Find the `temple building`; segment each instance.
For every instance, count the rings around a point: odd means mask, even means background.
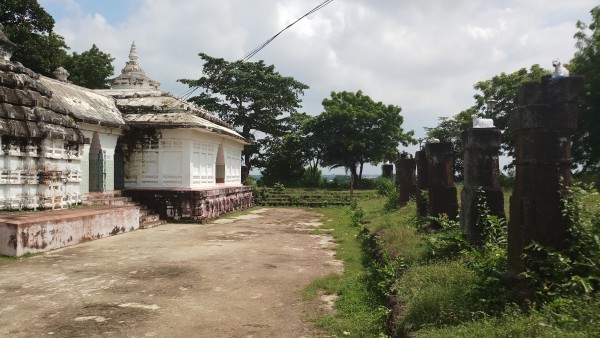
[[[195,188],[214,187],[218,185],[235,186],[241,184],[241,151],[248,142],[230,126],[201,108],[159,90],[159,83],[149,78],[139,66],[135,43],[131,45],[129,60],[119,76],[110,80],[111,90],[96,90],[97,93],[114,98],[117,106],[129,128],[121,139],[122,155],[125,163],[123,176],[115,172],[116,186],[120,188]]]
[[[251,190],[241,185],[241,156],[244,145],[250,143],[231,127],[202,108],[180,99],[160,90],[158,82],[150,79],[139,65],[136,46],[132,43],[129,55],[129,60],[119,76],[110,80],[111,89],[94,91],[100,94],[113,98],[128,127],[120,139],[116,149],[114,182],[117,189],[125,189],[124,193],[160,214],[162,218],[180,220],[200,220],[217,216],[223,213],[244,208],[251,204]]]

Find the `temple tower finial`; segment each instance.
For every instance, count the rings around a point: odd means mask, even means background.
[[[129,55],[129,61],[126,62],[126,66],[122,70],[122,74],[113,79],[109,80],[112,89],[148,89],[155,90],[159,88],[160,84],[156,81],[153,80],[148,77],[138,63],[138,56],[135,41],[131,45]]]
[[[132,42],[130,50],[129,57],[130,61],[133,62],[137,63],[138,59],[137,50],[135,44],[135,42]]]

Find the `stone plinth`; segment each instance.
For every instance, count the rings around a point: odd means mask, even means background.
[[[429,196],[428,207],[428,214],[435,217],[445,214],[451,219],[457,218],[458,204],[454,182],[454,173],[453,152],[452,143],[448,142],[442,142],[440,143],[428,143],[425,147],[425,154],[427,158],[427,162],[428,192]]]
[[[501,131],[497,128],[472,128],[462,133],[462,138],[464,153],[464,188],[461,194],[461,214],[460,221],[462,230],[471,244],[478,244],[482,242],[484,229],[477,227],[478,205],[480,197],[484,197],[489,214],[504,218],[504,201],[500,181],[499,160],[498,160],[501,141]]]
[[[392,179],[394,178],[394,174],[393,171],[394,167],[393,164],[385,164],[383,165],[382,166],[382,177]]]
[[[411,158],[403,158],[396,161],[396,185],[399,192],[399,198],[400,206],[403,206],[407,204],[410,198],[415,196],[417,191],[417,185],[415,173],[416,167],[416,160]]]
[[[135,230],[139,228],[140,220],[140,208],[136,206],[113,206],[105,205],[68,210],[52,211],[7,213],[0,215],[0,255],[13,256],[20,256],[27,253],[38,253],[73,245],[118,234]]]
[[[548,248],[560,250],[565,248],[568,231],[568,222],[561,214],[562,206],[561,199],[569,194],[567,190],[571,183],[571,135],[575,132],[577,125],[577,98],[583,87],[583,77],[569,77],[558,79],[546,77],[539,82],[527,82],[522,85],[519,95],[519,107],[512,113],[511,126],[515,142],[516,179],[514,192],[510,200],[510,216],[508,240],[509,248],[508,254],[511,267],[516,271],[522,271],[524,267],[521,257],[525,247],[534,241]]]
[[[429,186],[428,170],[427,168],[428,164],[426,155],[425,150],[420,150],[415,153],[415,160],[417,169],[416,192],[416,204],[417,212],[419,216],[423,217],[427,216],[428,197],[423,193],[427,193]]]
[[[252,191],[252,187],[244,186],[237,187],[219,187],[194,190],[190,189],[128,189],[123,191],[124,195],[132,197],[134,201],[144,205],[155,213],[159,214],[161,219],[172,221],[204,221],[216,218],[227,213],[243,210],[253,206]]]

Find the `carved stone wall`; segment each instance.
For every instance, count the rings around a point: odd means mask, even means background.
[[[568,223],[561,213],[562,208],[561,199],[568,194],[567,188],[571,183],[571,135],[575,132],[577,125],[577,97],[583,89],[583,77],[569,77],[558,79],[552,79],[548,76],[537,82],[527,82],[522,85],[519,95],[519,107],[512,113],[510,126],[514,136],[515,148],[516,179],[514,192],[510,199],[510,216],[508,240],[509,244],[509,261],[513,270],[522,271],[523,267],[521,257],[525,247],[534,241],[546,247],[558,250],[565,248],[568,231]]]
[[[132,197],[134,201],[146,206],[154,212],[160,215],[161,219],[173,221],[203,221],[216,218],[227,213],[243,210],[253,206],[252,187],[242,186],[237,187],[226,187],[200,190],[162,189],[164,190],[152,189],[130,189],[122,191],[124,195]]]

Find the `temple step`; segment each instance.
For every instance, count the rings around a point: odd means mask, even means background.
[[[161,220],[159,215],[154,213],[150,210],[136,202],[133,202],[131,197],[127,197],[123,195],[121,190],[114,190],[116,191],[100,192],[91,192],[87,194],[87,198],[82,204],[87,206],[96,205],[125,206],[137,206],[139,209],[139,225],[141,229],[151,228],[165,223],[165,221]]]

